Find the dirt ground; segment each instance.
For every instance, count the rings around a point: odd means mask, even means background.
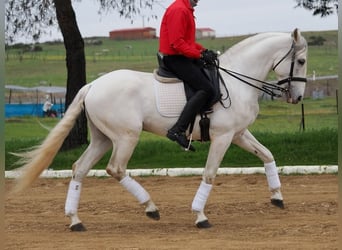
[[[261,175],[231,175],[217,177],[214,187],[207,203],[206,213],[213,227],[209,229],[198,229],[194,226],[195,216],[190,209],[192,200],[201,180],[201,176],[183,177],[135,177],[148,191],[159,208],[161,216],[161,221],[154,221],[146,217],[143,209],[130,194],[111,178],[88,178],[84,180],[80,204],[79,215],[87,229],[87,232],[69,232],[69,218],[64,216],[64,205],[69,179],[38,179],[33,186],[22,195],[5,199],[5,249],[119,249],[129,250],[152,249],[298,249],[337,249],[338,221],[337,205],[338,179],[336,175],[281,176],[283,194],[286,208],[282,210],[271,205],[265,177]],[[13,184],[13,180],[5,179],[5,186],[8,191]]]

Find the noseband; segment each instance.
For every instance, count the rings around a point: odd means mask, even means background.
[[[272,69],[274,71],[285,59],[292,51],[291,59],[291,63],[289,75],[287,78],[280,80],[277,83],[278,86],[283,84],[288,83],[287,87],[283,88],[283,92],[285,92],[288,98],[291,98],[291,94],[290,91],[291,87],[291,83],[292,81],[307,82],[307,78],[299,77],[295,77],[293,76],[293,72],[295,61],[295,53],[296,55],[295,46],[295,42],[293,42],[290,49],[285,55]]]

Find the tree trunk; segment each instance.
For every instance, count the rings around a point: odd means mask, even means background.
[[[65,105],[65,109],[67,109],[81,87],[83,87],[86,83],[86,66],[84,48],[84,42],[77,25],[75,14],[72,5],[71,0],[54,0],[58,23],[64,39],[64,44],[66,51],[67,81],[67,87]],[[74,127],[64,142],[62,149],[63,150],[71,149],[87,143],[87,123],[85,114],[83,111],[79,118],[78,118]]]

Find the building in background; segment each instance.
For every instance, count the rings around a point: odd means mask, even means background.
[[[155,39],[156,37],[156,29],[151,27],[144,27],[142,28],[136,28],[126,29],[114,30],[109,32],[109,38],[113,40],[131,40],[150,39]]]
[[[197,28],[196,31],[196,39],[210,38],[212,39],[216,37],[216,33],[215,30],[214,30],[210,28]]]
[[[133,28],[125,29],[113,30],[109,32],[109,38],[112,40],[134,40],[151,39],[155,39],[157,38],[156,33],[156,29],[151,27],[144,27],[140,28]],[[203,39],[208,38],[212,39],[216,38],[216,31],[210,28],[197,28],[196,31],[196,39]]]

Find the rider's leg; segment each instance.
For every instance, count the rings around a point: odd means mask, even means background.
[[[175,141],[183,147],[186,148],[189,146],[189,142],[185,134],[185,132],[187,129],[190,123],[195,119],[196,115],[200,110],[207,99],[207,94],[203,91],[201,90],[196,92],[194,96],[187,102],[179,118],[174,126],[168,131],[167,136],[171,140]],[[191,146],[190,146],[189,150],[193,150],[195,149]]]
[[[181,56],[168,56],[163,59],[167,67],[181,79],[195,91],[195,95],[190,98],[186,104],[178,120],[174,126],[168,131],[167,136],[170,139],[177,142],[182,146],[186,148],[189,146],[189,142],[185,134],[185,130],[186,131],[190,123],[194,120],[196,116],[200,111],[207,103],[214,94],[214,89],[210,82],[203,73],[201,68],[193,62],[194,60]],[[193,151],[194,149],[192,146],[188,148]]]

